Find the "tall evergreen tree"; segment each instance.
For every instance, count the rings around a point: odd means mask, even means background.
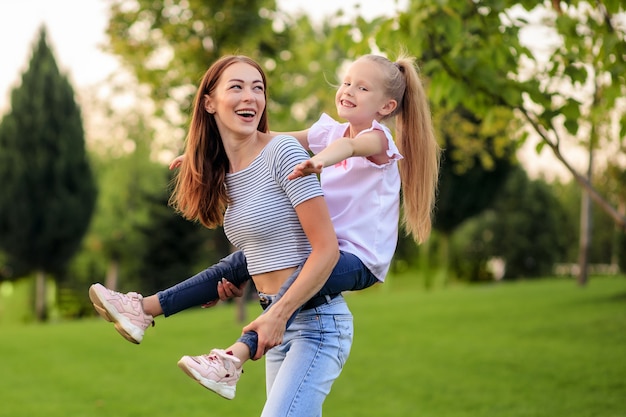
[[[66,76],[60,73],[53,54],[46,41],[46,29],[42,26],[35,44],[29,67],[23,75],[21,85],[13,90],[11,96],[11,109],[0,124],[0,181],[2,188],[0,195],[0,248],[16,263],[27,267],[29,271],[37,271],[37,288],[35,300],[35,315],[40,320],[46,320],[45,284],[46,274],[60,273],[77,250],[90,221],[97,194],[96,187],[85,149],[85,140],[80,110],[74,98],[74,92]]]

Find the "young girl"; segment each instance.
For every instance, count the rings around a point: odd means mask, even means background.
[[[348,123],[340,123],[325,114],[308,130],[290,133],[315,154],[313,158],[296,166],[289,178],[293,179],[313,173],[320,173],[322,186],[338,240],[341,257],[326,284],[303,309],[317,308],[342,291],[363,289],[385,279],[397,242],[401,183],[404,206],[402,223],[417,242],[422,243],[430,234],[432,212],[438,176],[440,150],[434,137],[427,100],[412,59],[403,56],[394,63],[381,56],[367,55],[356,60],[349,68],[337,92],[335,101],[338,115]],[[227,281],[240,285],[246,278],[246,262],[241,252],[236,252],[215,266],[176,286],[145,299],[134,293],[127,295],[112,292],[97,284],[90,293],[98,311],[105,310],[104,317],[115,322],[122,335],[126,329],[141,336],[130,340],[138,343],[155,315],[163,314],[167,316],[180,310],[215,300],[222,281],[228,290],[234,289]],[[227,398],[234,397],[236,383],[240,375],[238,371],[246,360],[259,358],[277,342],[267,335],[268,317],[264,314],[244,328],[244,335],[226,350],[214,349],[207,355],[182,357],[178,364],[186,373],[206,387]],[[129,326],[124,323],[125,313],[116,308],[102,308],[108,298],[116,301],[111,304],[135,304],[133,314],[140,318],[137,325]],[[295,273],[274,297],[261,296],[261,302],[266,308],[269,301],[276,301],[294,280]],[[395,117],[398,143],[397,147],[388,128],[381,122]]]

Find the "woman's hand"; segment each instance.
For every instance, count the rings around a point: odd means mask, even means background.
[[[286,319],[272,314],[272,310],[271,307],[268,311],[262,314],[249,324],[243,328],[243,333],[250,331],[255,331],[258,336],[258,346],[255,356],[251,359],[256,360],[260,359],[266,352],[272,348],[281,344],[286,330]]]
[[[217,283],[217,288],[219,299],[211,301],[202,305],[202,308],[209,308],[215,306],[220,300],[225,301],[232,298],[239,297],[243,296],[244,292],[245,286],[248,282],[245,282],[238,287],[233,284],[224,278]]]

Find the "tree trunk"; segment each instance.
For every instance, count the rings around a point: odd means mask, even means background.
[[[620,250],[620,237],[624,232],[616,225],[614,228],[612,243],[612,248],[611,253],[610,264],[613,271],[619,271],[620,259],[619,260]],[[618,202],[618,210],[622,215],[626,215],[626,200],[620,198]]]
[[[451,277],[450,276],[451,251],[450,248],[451,234],[447,233],[443,233],[441,239],[441,246],[440,250],[442,263],[441,265],[442,269],[442,284],[444,287],[448,285]]]
[[[117,290],[118,281],[119,275],[119,260],[116,258],[112,258],[109,263],[105,280],[105,287],[113,290]]]
[[[587,191],[583,189],[581,200],[580,234],[579,249],[579,256],[578,260],[579,270],[577,281],[579,286],[585,286],[588,280],[589,248],[591,243],[592,225],[592,207],[590,195]],[[593,149],[591,145],[589,148],[589,156],[587,178],[587,180],[590,184],[592,180],[593,158]]]
[[[430,257],[431,237],[419,246],[419,254],[418,252],[419,260],[419,270],[424,272],[424,287],[427,291],[432,288],[434,284],[434,279],[433,274],[430,267]],[[441,259],[441,264],[445,266],[448,259],[442,252],[440,253]],[[442,238],[445,238],[446,234],[442,233]]]
[[[35,314],[36,320],[42,322],[47,320],[47,312],[46,279],[46,275],[44,271],[39,270],[36,274],[35,283]]]

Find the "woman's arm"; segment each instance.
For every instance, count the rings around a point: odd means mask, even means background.
[[[383,163],[387,162],[386,150],[388,149],[386,136],[381,130],[373,130],[353,138],[342,137],[334,141],[328,146],[310,159],[299,164],[294,167],[294,171],[287,178],[292,179],[315,173],[319,174],[323,168],[336,164],[348,158],[357,156],[364,157],[368,157],[377,163]]]
[[[320,196],[308,200],[296,206],[296,211],[304,231],[311,245],[312,250],[296,280],[281,298],[268,310],[243,329],[244,332],[254,330],[258,335],[258,347],[255,359],[259,359],[268,350],[282,342],[287,322],[294,312],[304,304],[319,291],[327,280],[339,258],[339,250],[337,240],[324,198]]]

